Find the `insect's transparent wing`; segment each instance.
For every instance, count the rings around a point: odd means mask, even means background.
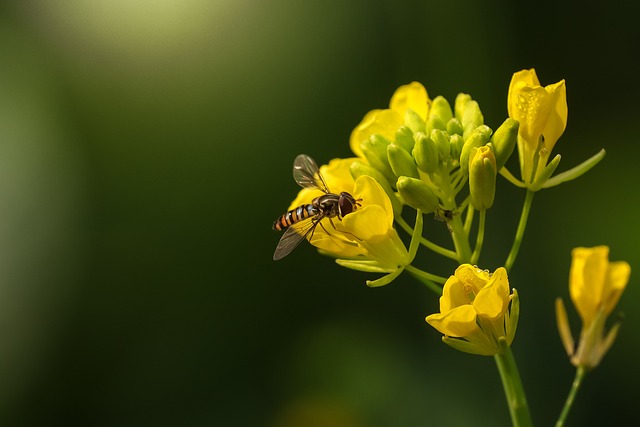
[[[287,228],[279,241],[273,256],[273,260],[280,260],[292,252],[313,230],[320,220],[320,218],[309,218],[311,219],[299,222]]]
[[[310,156],[303,154],[299,154],[294,161],[293,172],[294,180],[301,186],[304,188],[319,189],[326,193],[330,192],[323,178],[315,161]]]

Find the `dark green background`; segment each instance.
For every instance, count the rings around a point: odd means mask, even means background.
[[[487,124],[494,129],[505,119],[507,88],[513,71],[535,67],[543,85],[566,79],[569,109],[568,128],[554,151],[563,155],[559,170],[570,168],[605,147],[606,160],[580,179],[537,194],[524,244],[510,279],[521,295],[521,320],[513,346],[536,425],[553,425],[574,375],[557,335],[552,304],[558,295],[568,301],[567,282],[571,247],[608,244],[612,260],[627,260],[633,268],[630,283],[618,307],[626,315],[618,340],[599,368],[586,378],[568,425],[638,424],[637,393],[640,337],[638,311],[638,156],[638,6],[625,3],[420,1],[253,2],[248,0],[62,1],[31,0],[0,5],[0,420],[3,425],[147,425],[305,427],[509,425],[508,412],[493,359],[461,354],[440,343],[440,335],[423,321],[424,316],[437,310],[437,297],[406,274],[386,288],[370,289],[363,284],[370,276],[341,268],[305,244],[280,263],[270,258],[280,235],[269,228],[299,190],[291,178],[292,158],[304,151],[323,163],[349,155],[348,136],[368,110],[385,107],[396,87],[414,80],[424,83],[432,97],[470,93],[480,104]],[[497,205],[490,211],[483,267],[494,269],[505,259],[524,195],[500,179]],[[429,253],[420,264],[448,275],[456,266]],[[446,237],[443,224],[426,217],[427,232]],[[568,307],[575,332],[579,326],[572,306]]]

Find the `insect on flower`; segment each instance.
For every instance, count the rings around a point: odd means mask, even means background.
[[[361,199],[355,199],[349,192],[334,193],[330,191],[315,162],[312,158],[303,154],[299,154],[294,161],[293,170],[293,178],[302,188],[317,189],[325,194],[313,199],[311,203],[302,205],[283,214],[273,224],[273,230],[280,230],[286,229],[277,246],[273,256],[274,260],[282,259],[294,250],[302,240],[312,237],[315,229],[319,225],[329,234],[320,221],[327,217],[335,230],[332,219],[336,217],[340,220],[346,215],[354,211],[360,204]]]

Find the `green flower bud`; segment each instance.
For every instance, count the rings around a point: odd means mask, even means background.
[[[507,118],[500,127],[496,130],[491,139],[491,143],[495,154],[497,167],[498,172],[503,167],[511,155],[516,145],[519,126],[519,122],[511,118]]]
[[[440,164],[438,147],[436,146],[435,142],[422,133],[417,133],[414,148],[412,154],[419,169],[424,172],[428,173],[432,173],[439,168]]]
[[[481,125],[476,128],[465,140],[464,144],[461,150],[460,159],[460,167],[463,172],[468,173],[468,170],[470,155],[474,149],[485,145],[490,139],[492,131],[487,125]]]
[[[438,149],[440,157],[440,161],[444,163],[448,161],[450,157],[450,144],[449,135],[443,130],[435,129],[431,131],[430,137],[435,143]]]
[[[469,94],[459,93],[455,99],[454,108],[455,116],[458,120],[462,122],[462,120],[467,103],[472,100],[471,96]]]
[[[419,178],[418,170],[412,155],[403,148],[397,144],[393,143],[387,147],[387,154],[389,163],[396,177],[406,176],[410,177]]]
[[[363,153],[369,164],[382,173],[386,177],[389,182],[395,182],[396,178],[389,164],[387,154],[387,148],[390,143],[390,141],[381,135],[377,134],[373,134],[369,139],[362,142],[361,147]]]
[[[429,118],[434,117],[438,117],[442,123],[446,123],[453,118],[453,112],[449,103],[443,96],[438,96],[432,101],[429,113]]]
[[[414,134],[412,130],[406,126],[403,125],[396,131],[395,136],[395,142],[404,148],[407,152],[411,152],[413,149],[415,141],[414,140]]]
[[[450,134],[450,152],[452,158],[459,161],[462,151],[464,144],[464,140],[461,134]]]
[[[469,164],[469,182],[470,200],[473,207],[477,210],[484,210],[488,209],[492,206],[495,197],[496,179],[497,172],[495,155],[489,146],[482,146],[473,149],[471,158]]]
[[[415,133],[418,132],[425,132],[426,128],[426,124],[424,119],[418,114],[411,109],[407,109],[405,113],[404,123],[408,127]]]
[[[370,165],[356,160],[350,166],[350,172],[354,180],[363,175],[370,176],[378,182],[389,198],[392,204],[394,215],[399,215],[402,210],[402,205],[391,186],[390,182],[385,177],[382,173]]]
[[[426,125],[426,129],[428,133],[435,129],[442,130],[446,130],[446,126],[445,122],[441,120],[438,116],[431,116],[428,120]]]
[[[421,180],[405,176],[400,176],[396,184],[399,193],[405,203],[415,209],[419,209],[424,213],[434,212],[437,208],[439,203],[439,199],[431,188]]]
[[[464,130],[463,135],[466,139],[476,128],[484,123],[484,118],[482,114],[478,102],[471,100],[466,103],[461,122]]]
[[[458,119],[454,117],[447,122],[446,129],[450,136],[456,134],[462,136],[463,134],[463,128],[461,123]]]

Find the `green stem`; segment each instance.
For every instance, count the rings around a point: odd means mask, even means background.
[[[575,397],[583,381],[586,374],[585,367],[579,366],[576,370],[576,374],[572,386],[561,413],[555,425],[557,427],[563,427],[568,414],[570,410],[575,399]]]
[[[531,208],[533,197],[535,193],[533,191],[527,190],[518,226],[512,247],[505,263],[505,269],[509,272],[514,263],[521,245],[524,233],[527,223],[529,213]]]
[[[500,343],[501,351],[494,356],[500,375],[503,385],[506,399],[508,404],[513,427],[532,427],[532,422],[524,390],[515,360],[509,346],[504,338],[500,338]]]
[[[423,237],[420,238],[420,243],[426,247],[434,252],[451,259],[456,260],[458,259],[458,255],[455,252],[440,246],[430,241]],[[414,229],[401,217],[394,219],[408,234],[413,235]]]
[[[445,278],[429,273],[419,269],[411,265],[405,266],[405,270],[409,272],[423,283],[431,290],[439,296],[443,295],[442,294],[442,286],[440,286],[436,283],[444,284],[446,282]]]
[[[471,264],[477,265],[483,244],[485,228],[486,216],[486,210],[481,210],[483,211],[479,211],[479,222],[477,234],[476,238],[476,242],[474,250],[471,256]]]
[[[450,227],[451,234],[457,254],[457,260],[459,264],[469,263],[471,259],[471,248],[468,239],[468,235],[465,231],[462,221],[459,215],[454,215],[452,219],[450,219],[448,223]]]

